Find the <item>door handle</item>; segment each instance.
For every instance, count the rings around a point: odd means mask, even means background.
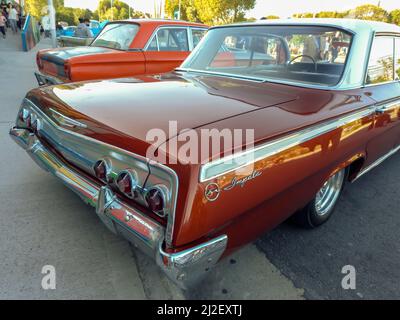
[[[377,106],[375,109],[375,114],[380,115],[388,111],[390,111],[393,109],[400,107],[400,100],[396,100],[396,101],[381,105]]]

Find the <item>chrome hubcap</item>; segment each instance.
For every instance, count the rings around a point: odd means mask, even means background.
[[[318,215],[322,216],[328,213],[334,206],[340,194],[344,179],[344,168],[328,179],[317,193],[315,203],[315,208]]]

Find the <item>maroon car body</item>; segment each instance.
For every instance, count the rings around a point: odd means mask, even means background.
[[[35,89],[27,94],[16,123],[10,134],[32,157],[39,165],[54,174],[95,208],[101,220],[114,232],[123,236],[153,257],[170,278],[183,287],[193,284],[223,257],[281,223],[295,213],[294,219],[301,224],[313,227],[325,222],[330,216],[346,180],[353,181],[400,149],[400,84],[397,77],[400,72],[400,28],[385,24],[346,20],[321,20],[311,20],[270,22],[213,28],[180,69],[166,75],[79,83]],[[203,129],[221,132],[226,128],[240,130],[253,129],[252,149],[244,149],[249,141],[229,150],[222,145],[197,163],[182,163],[182,154],[173,152],[169,144],[175,137],[177,150],[185,145],[188,131],[201,135]],[[309,28],[313,28],[312,35],[324,34],[317,39],[335,37],[329,53],[330,57],[317,61],[292,63],[291,48],[282,44],[291,29],[305,37],[303,52],[308,51]],[[254,61],[255,46],[241,42],[261,28],[274,28],[261,32],[274,47],[267,49],[268,62]],[[214,55],[219,63],[207,62],[208,70],[200,68],[209,50],[224,38],[224,45],[231,46],[234,35],[239,35],[229,54],[216,48]],[[155,154],[148,152],[155,142],[149,138],[149,131],[155,128],[171,133],[171,120],[176,122],[175,132],[158,141]],[[393,63],[389,69],[383,69],[376,65],[383,40],[389,48],[384,57]],[[238,56],[237,50],[250,50],[250,61],[232,64],[232,56]],[[248,70],[249,64],[257,75],[268,73],[268,79],[240,73],[236,70]],[[284,78],[276,78],[277,71],[279,67]],[[271,65],[270,56],[275,56],[275,65]],[[333,85],[332,77],[339,81]],[[211,144],[212,134],[206,142]],[[159,161],[165,155],[165,163]]]

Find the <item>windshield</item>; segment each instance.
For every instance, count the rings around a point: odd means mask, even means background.
[[[100,33],[96,39],[92,42],[91,46],[98,46],[122,50],[128,50],[131,44],[139,29],[139,27],[137,24],[125,23],[113,23],[105,26]]]
[[[218,73],[241,77],[247,77],[267,81],[285,81],[319,85],[331,86],[336,84],[340,81],[345,65],[350,47],[352,36],[344,31],[329,27],[309,26],[244,26],[242,27],[229,27],[213,29],[209,31],[201,43],[182,65],[182,68],[205,72]]]

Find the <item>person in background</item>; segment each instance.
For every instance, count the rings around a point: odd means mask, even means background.
[[[9,19],[10,26],[13,32],[16,33],[18,32],[17,27],[17,23],[18,13],[14,6],[10,3],[9,2],[8,13],[8,21]]]
[[[50,16],[48,15],[46,15],[42,17],[41,24],[44,31],[45,37],[45,38],[49,38],[50,36],[50,31],[51,27]]]
[[[84,19],[83,18],[79,18],[79,23],[76,29],[75,30],[74,35],[75,37],[86,38],[93,38],[93,34],[92,32],[86,24]]]
[[[5,30],[6,24],[7,19],[6,18],[4,15],[3,11],[1,9],[0,14],[0,33],[2,33],[4,39],[6,38],[6,34]]]
[[[57,22],[56,29],[56,36],[58,37],[62,35],[63,29],[63,28],[60,22],[58,24]]]
[[[6,10],[7,8],[7,4],[5,0],[1,0],[0,7],[0,11]]]
[[[22,8],[19,6],[17,6],[17,25],[18,29],[22,30]]]

